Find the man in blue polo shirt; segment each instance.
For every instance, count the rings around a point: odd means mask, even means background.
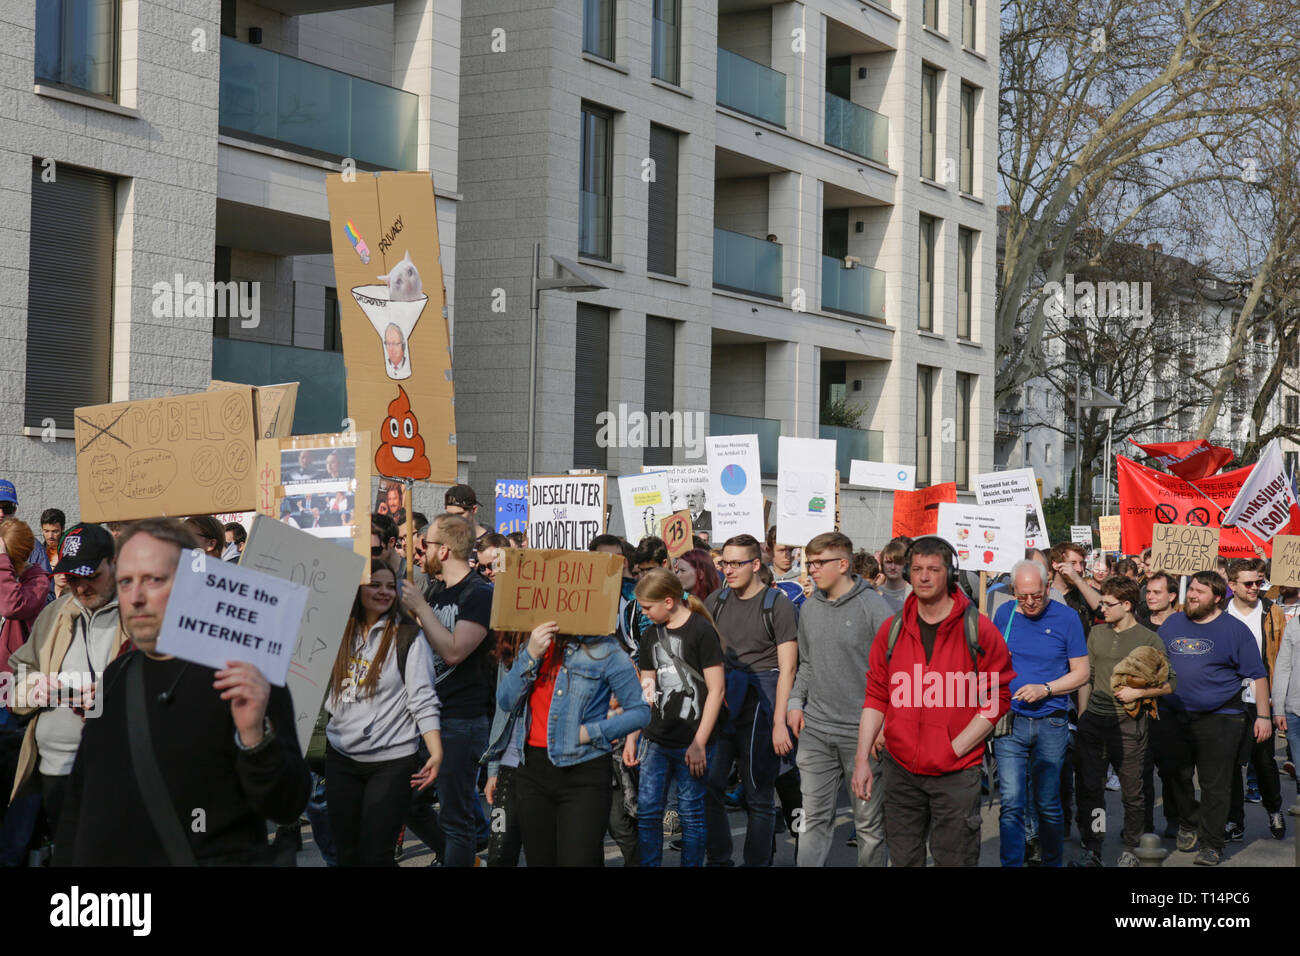
[[[1208,570],[1194,574],[1187,589],[1186,611],[1172,616],[1158,630],[1179,678],[1176,694],[1170,695],[1163,719],[1174,719],[1179,733],[1169,735],[1179,744],[1168,754],[1180,816],[1177,849],[1188,853],[1201,845],[1195,864],[1213,866],[1221,862],[1231,785],[1246,716],[1242,696],[1242,681],[1253,680],[1258,712],[1251,735],[1257,741],[1265,740],[1272,731],[1268,681],[1258,646],[1248,626],[1222,611],[1227,587],[1222,575]],[[1202,793],[1198,811],[1194,799],[1193,772],[1199,781]]]
[[[1000,826],[1000,854],[1003,867],[1019,867],[1025,864],[1026,846],[1025,812],[1028,792],[1031,788],[1038,817],[1038,836],[1043,866],[1062,866],[1064,837],[1060,776],[1068,745],[1068,694],[1089,680],[1087,645],[1078,614],[1066,604],[1048,599],[1049,584],[1046,569],[1034,560],[1021,560],[1014,565],[1011,580],[1015,601],[1003,604],[994,615],[994,622],[1006,640],[1015,674],[1011,684],[1011,732],[993,740],[1001,795]]]

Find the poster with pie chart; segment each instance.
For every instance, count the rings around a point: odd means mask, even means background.
[[[758,435],[729,435],[706,438],[706,444],[712,512],[712,541],[720,543],[735,535],[750,534],[762,541],[765,530]]]

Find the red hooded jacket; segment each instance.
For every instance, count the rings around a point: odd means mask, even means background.
[[[8,671],[8,657],[26,641],[32,623],[46,605],[49,596],[50,576],[41,568],[28,564],[20,575],[15,575],[12,559],[8,554],[0,554],[0,615],[3,619],[3,626],[0,630],[0,672]]]
[[[918,599],[909,593],[902,611],[904,624],[887,665],[886,660],[892,617],[881,626],[871,646],[864,707],[885,713],[883,730],[886,749],[898,764],[914,774],[936,776],[980,765],[984,748],[978,745],[959,758],[953,751],[952,742],[977,714],[995,723],[1010,708],[1011,658],[1001,633],[985,615],[979,616],[978,639],[981,650],[978,676],[972,674],[972,666],[962,618],[971,601],[959,590],[953,597],[953,609],[939,627],[930,662],[926,662],[917,622]]]

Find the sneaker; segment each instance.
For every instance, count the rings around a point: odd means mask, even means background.
[[[677,809],[669,809],[664,813],[662,826],[664,838],[668,838],[680,831],[680,821]]]
[[[1216,866],[1220,864],[1222,860],[1220,852],[1208,847],[1202,847],[1194,861],[1195,865],[1212,866]]]
[[[1180,826],[1177,833],[1176,844],[1177,850],[1184,852],[1190,852],[1196,849],[1198,841],[1198,830],[1185,828]]]
[[[1084,868],[1102,868],[1104,865],[1099,855],[1093,851],[1085,851],[1069,864],[1071,867]]]
[[[1108,791],[1118,791],[1122,788],[1118,777],[1114,770],[1109,770],[1105,786]]]
[[[1225,825],[1224,836],[1225,842],[1234,841],[1243,841],[1245,833],[1243,825],[1230,822]]]
[[[1245,801],[1251,803],[1257,804],[1262,802],[1262,797],[1257,787],[1252,786],[1247,791],[1245,795]]]
[[[1037,838],[1027,841],[1024,861],[1026,866],[1036,866],[1041,865],[1042,859],[1040,841]]]
[[[724,799],[725,805],[728,810],[736,810],[742,808],[743,785],[738,785],[736,788],[726,793]]]
[[[1282,768],[1284,772],[1290,776],[1293,780],[1297,779],[1296,767],[1292,760],[1288,759],[1283,763]]]
[[[1272,835],[1275,839],[1280,840],[1284,838],[1286,830],[1283,814],[1279,811],[1269,815],[1269,828]]]
[[[1132,852],[1125,850],[1119,855],[1115,867],[1126,868],[1140,867],[1140,861]]]

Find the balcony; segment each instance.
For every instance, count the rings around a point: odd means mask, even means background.
[[[825,109],[825,140],[826,144],[882,164],[887,164],[889,130],[888,119],[880,114],[851,102],[827,91]]]
[[[1023,410],[1012,411],[1001,409],[996,412],[995,435],[1012,437],[1020,435],[1024,429],[1025,417]]]
[[[875,461],[884,461],[883,442],[883,432],[879,431],[826,425],[819,425],[819,438],[836,441],[836,467],[840,474],[840,482],[848,482],[852,460]]]
[[[715,287],[748,293],[781,302],[782,272],[782,244],[714,227],[713,283]]]
[[[292,434],[336,433],[347,414],[344,360],[342,353],[261,343],[220,337],[213,337],[212,379],[254,385],[262,385],[300,382]]]
[[[417,95],[224,37],[221,42],[219,125],[223,133],[294,148],[333,159],[349,157],[369,167],[407,170],[416,168],[419,103]]]
[[[885,317],[885,273],[877,269],[859,266],[847,269],[843,260],[836,257],[822,256],[822,296],[821,303],[824,310],[883,321]]]
[[[717,104],[724,106],[784,128],[785,124],[786,76],[761,64],[719,47],[717,71]]]
[[[759,440],[760,470],[764,476],[774,477],[778,469],[778,457],[781,422],[777,420],[720,414],[711,414],[709,432],[711,436],[756,434]]]

